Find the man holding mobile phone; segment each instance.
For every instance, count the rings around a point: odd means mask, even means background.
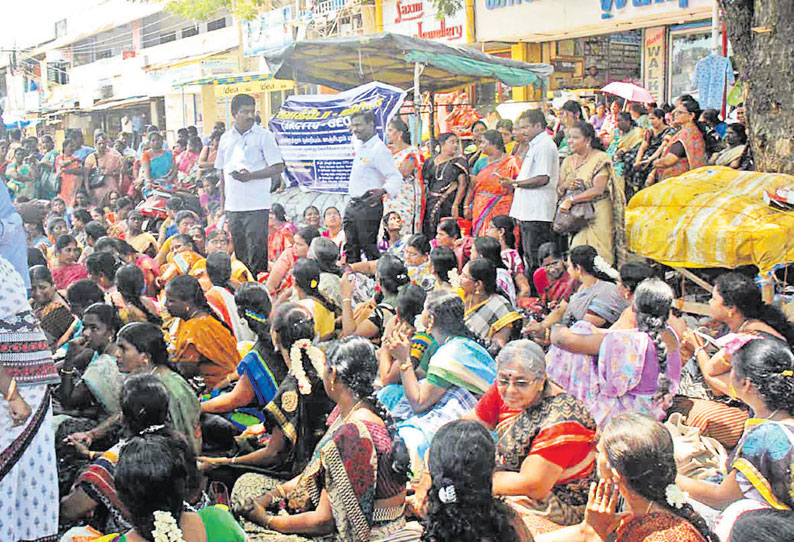
[[[255,99],[248,94],[239,94],[232,99],[231,107],[234,123],[231,129],[223,133],[219,143],[214,167],[221,171],[221,203],[229,220],[229,227],[236,257],[247,266],[254,276],[268,269],[267,252],[269,212],[272,203],[271,190],[272,178],[278,180],[285,168],[283,160],[274,136],[269,130],[255,123]]]
[[[347,264],[360,262],[362,250],[366,255],[368,261],[377,260],[380,255],[377,245],[377,235],[383,214],[383,196],[387,193],[393,196],[399,192],[403,178],[395,164],[390,151],[376,133],[374,113],[370,110],[356,112],[351,118],[351,131],[354,137],[362,143],[355,148],[355,154],[348,187],[348,194],[352,197],[344,212],[343,225],[346,241],[344,250]]]

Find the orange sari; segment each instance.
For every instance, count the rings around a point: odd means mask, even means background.
[[[173,339],[173,360],[177,363],[199,363],[199,375],[204,378],[207,388],[214,389],[222,379],[235,370],[240,360],[236,341],[231,332],[216,318],[207,314],[185,321],[181,321]]]
[[[663,156],[669,152],[669,148],[676,142],[681,142],[685,149],[686,157],[680,159],[673,166],[659,170],[659,180],[675,177],[683,174],[690,170],[705,166],[707,162],[705,143],[703,136],[697,126],[689,122],[683,126],[671,139]]]
[[[493,217],[504,214],[509,214],[513,198],[513,190],[502,187],[500,183],[500,177],[507,177],[515,180],[520,172],[521,161],[517,156],[507,155],[501,159],[482,168],[476,177],[474,187],[475,193],[473,203],[473,221],[472,235],[476,237],[484,235]]]

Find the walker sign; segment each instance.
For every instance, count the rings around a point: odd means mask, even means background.
[[[466,9],[459,9],[452,17],[437,18],[437,11],[433,4],[430,0],[384,0],[382,4],[383,12],[383,31],[406,35],[413,37],[448,43],[464,44],[470,41],[467,22]]]
[[[270,130],[274,133],[286,165],[286,172],[291,184],[297,184],[306,191],[346,193],[355,149],[360,142],[352,137],[350,130],[351,116],[358,111],[372,110],[375,115],[377,135],[383,139],[386,127],[393,114],[398,112],[406,93],[398,88],[378,82],[372,82],[338,94],[324,95],[290,96],[269,123]]]

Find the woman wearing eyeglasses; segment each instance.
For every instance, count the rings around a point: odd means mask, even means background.
[[[672,125],[681,129],[672,138],[661,158],[653,162],[654,171],[649,178],[648,184],[652,184],[654,175],[656,180],[660,181],[680,175],[692,169],[705,166],[707,158],[704,136],[701,130],[695,121],[699,115],[699,104],[693,100],[684,100],[672,111]]]
[[[505,345],[497,358],[497,379],[467,417],[478,420],[497,433],[496,454],[497,469],[493,477],[493,494],[504,498],[520,515],[534,536],[582,520],[595,463],[596,424],[583,403],[550,383],[546,376],[546,366],[542,349],[530,340],[518,340]]]

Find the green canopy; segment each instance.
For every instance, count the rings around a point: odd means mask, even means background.
[[[425,67],[421,75],[421,90],[443,92],[485,80],[498,80],[509,86],[516,87],[539,84],[553,72],[551,65],[520,62],[487,54],[465,46],[454,46],[398,34],[383,33],[371,35],[301,41],[264,56],[272,73],[276,79],[290,79],[303,83],[319,84],[338,90],[346,90],[374,80],[406,89],[414,86],[414,65],[418,63]]]

